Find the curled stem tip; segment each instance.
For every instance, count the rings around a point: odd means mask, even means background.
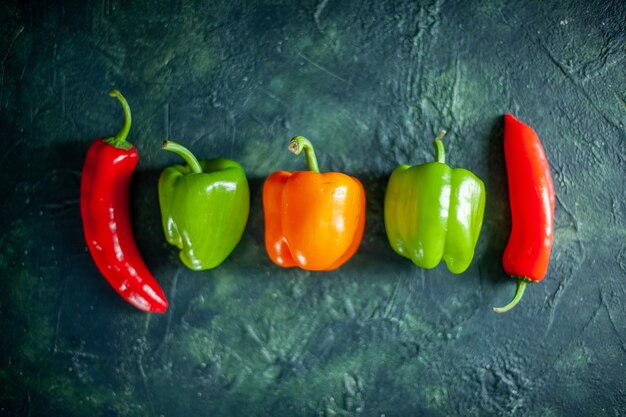
[[[296,155],[298,155],[301,153],[302,149],[302,148],[297,141],[293,140],[292,139],[289,143],[288,148],[290,151]]]
[[[313,172],[320,173],[319,168],[316,156],[312,145],[310,141],[306,138],[302,136],[296,136],[289,141],[288,149],[297,156],[304,150],[309,170]]]
[[[183,158],[190,168],[193,173],[203,173],[202,168],[199,162],[193,154],[193,153],[183,146],[173,141],[165,140],[162,144],[162,149],[164,150],[171,151],[177,154]]]
[[[447,130],[443,129],[442,129],[435,139],[435,141],[441,141],[446,134],[447,134]]]
[[[493,311],[497,313],[502,313],[506,312],[510,310],[518,304],[522,297],[525,291],[526,286],[528,279],[524,277],[517,277],[517,285],[516,292],[514,297],[506,306],[493,308]]]

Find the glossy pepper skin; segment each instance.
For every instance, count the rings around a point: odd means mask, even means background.
[[[482,225],[486,194],[483,182],[470,171],[459,168],[454,169],[445,164],[445,152],[441,139],[446,132],[442,131],[435,141],[437,152],[437,161],[416,166],[400,165],[392,172],[386,191],[384,206],[385,227],[390,244],[397,253],[412,260],[416,265],[425,268],[434,268],[443,259],[450,271],[458,275],[466,270],[471,262]]]
[[[504,148],[508,179],[512,224],[511,234],[503,255],[503,267],[505,272],[517,280],[517,290],[513,299],[506,307],[494,308],[494,312],[505,312],[514,307],[522,297],[527,283],[541,281],[547,272],[553,240],[554,226],[555,195],[550,168],[544,149],[537,135],[532,128],[519,121],[513,115],[507,114],[504,117]]]
[[[163,292],[143,261],[134,239],[129,212],[129,188],[131,176],[138,162],[137,149],[126,141],[131,123],[130,110],[126,101],[118,90],[112,90],[109,95],[118,99],[124,108],[125,120],[124,126],[116,136],[95,140],[88,149],[81,176],[80,204],[84,235],[89,251],[97,267],[110,284],[123,298],[140,310],[153,313],[162,313],[166,311],[168,304]]]
[[[272,173],[265,181],[263,189],[263,202],[265,218],[265,242],[268,255],[274,263],[282,267],[299,267],[306,270],[319,271],[328,271],[338,268],[353,256],[361,242],[365,223],[366,207],[365,191],[359,180],[345,174],[336,172],[320,173],[311,143],[305,137],[297,136],[290,141],[289,149],[297,155],[305,151],[310,171],[291,172],[281,171]]]
[[[164,232],[167,241],[180,249],[180,258],[187,267],[195,271],[215,268],[223,262],[235,248],[242,236],[248,219],[250,204],[250,195],[248,183],[243,169],[236,161],[220,158],[199,162],[189,150],[172,141],[164,141],[163,149],[175,152],[184,158],[187,164],[168,167],[161,174],[158,185],[158,192]]]

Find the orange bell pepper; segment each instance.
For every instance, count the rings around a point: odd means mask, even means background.
[[[356,251],[361,241],[365,224],[366,204],[365,191],[359,180],[345,174],[336,172],[320,173],[314,151],[310,141],[300,135],[290,140],[289,149],[298,156],[304,149],[310,171],[287,172],[283,171],[274,172],[266,179],[263,189],[263,202],[265,218],[265,239],[266,249],[271,260],[278,265],[284,267],[297,266],[305,270],[320,271],[329,271],[337,268],[349,260]]]

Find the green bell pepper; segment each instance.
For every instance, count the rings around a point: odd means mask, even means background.
[[[158,185],[159,200],[165,237],[169,243],[179,248],[181,261],[191,270],[202,270],[214,268],[223,262],[240,240],[247,222],[250,204],[249,188],[244,169],[235,161],[221,158],[204,161],[198,161],[188,149],[172,141],[164,141],[163,149],[175,152],[184,158],[188,165],[176,165],[166,168],[161,174]]]
[[[385,195],[384,210],[385,227],[390,244],[397,253],[412,260],[416,265],[425,268],[434,268],[443,259],[451,272],[458,274],[466,270],[471,262],[482,225],[486,197],[484,183],[468,170],[457,168],[453,169],[445,164],[445,150],[441,140],[446,132],[442,131],[434,142],[437,152],[437,161],[416,166],[400,165],[392,172]]]

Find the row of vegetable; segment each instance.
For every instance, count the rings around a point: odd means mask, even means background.
[[[296,267],[313,271],[329,271],[340,267],[354,255],[362,240],[366,214],[365,188],[357,178],[338,172],[320,172],[312,143],[307,139],[299,135],[290,141],[289,150],[298,155],[304,150],[309,171],[276,171],[267,178],[263,187],[263,206],[265,218],[265,246],[270,259],[280,267]],[[442,131],[435,140],[436,161],[415,166],[399,165],[391,174],[384,199],[384,222],[390,245],[397,253],[423,268],[433,268],[443,260],[451,272],[459,275],[468,268],[472,260],[483,222],[486,195],[484,183],[469,170],[446,166]],[[129,188],[131,176],[138,162],[138,150],[126,140],[131,126],[131,110],[119,91],[113,89],[109,94],[120,101],[124,111],[124,126],[115,136],[95,140],[89,147],[82,172],[80,205],[86,242],[95,264],[114,289],[125,299],[141,311],[163,313],[169,304],[164,293],[144,262],[134,240],[129,212]],[[198,160],[188,149],[172,141],[164,141],[163,149],[180,155],[186,164],[167,167],[160,176],[158,189],[163,228],[167,242],[179,248],[181,261],[191,270],[204,270],[217,267],[228,257],[243,236],[250,208],[250,191],[244,170],[237,162],[227,159]],[[504,312],[515,306],[522,297],[527,282],[538,282],[546,276],[553,239],[555,195],[548,162],[538,137],[530,127],[508,114],[504,118],[504,147],[509,187],[512,229],[503,257],[503,270],[517,280],[517,292],[510,303],[493,311]]]

